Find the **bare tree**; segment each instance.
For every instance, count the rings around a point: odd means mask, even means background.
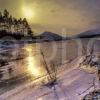
[[[57,66],[54,65],[54,62],[50,62],[50,66],[48,66],[45,59],[44,54],[41,49],[40,51],[44,61],[44,66],[49,76],[48,81],[48,83],[44,84],[46,86],[52,89],[53,89],[53,90],[55,97],[56,100],[59,100],[59,98],[56,91],[56,86],[55,86],[57,83]]]
[[[48,81],[48,83],[46,85],[50,87],[56,86],[55,85],[57,82],[57,65],[56,67],[52,61],[50,64],[50,66],[47,65],[44,55],[41,49],[41,54],[43,58],[44,62],[44,66],[49,76]]]
[[[89,53],[85,55],[84,59],[83,60],[80,64],[79,67],[83,66],[84,64],[87,68],[88,64],[90,67],[94,67],[98,68],[98,74],[97,72],[98,76],[100,82],[100,62],[99,61],[95,61],[93,60],[96,56],[94,54],[94,45],[93,43],[90,49],[89,48]],[[84,48],[83,47],[83,49],[84,49]]]

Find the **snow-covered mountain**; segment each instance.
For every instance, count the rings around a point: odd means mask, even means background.
[[[90,30],[79,34],[75,37],[79,38],[88,38],[100,36],[100,29],[93,29],[95,30]]]
[[[49,32],[45,32],[41,34],[37,36],[36,35],[36,39],[39,39],[43,41],[56,41],[64,39],[63,38],[63,37],[55,33]]]

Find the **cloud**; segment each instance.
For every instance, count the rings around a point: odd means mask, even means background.
[[[40,32],[47,30],[56,32],[60,33],[63,28],[66,28],[69,34],[75,34],[81,32],[81,31],[85,31],[89,29],[99,27],[100,25],[100,0],[33,0],[0,0],[0,10],[2,10],[6,8],[11,12],[11,14],[15,16],[16,17],[22,17],[21,12],[21,6],[24,5],[31,7],[36,13],[36,15],[31,24],[31,25],[34,30],[38,30]]]

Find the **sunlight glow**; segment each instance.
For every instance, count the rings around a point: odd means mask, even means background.
[[[41,75],[40,70],[36,64],[36,62],[34,58],[30,56],[30,57],[27,58],[28,64],[27,68],[28,66],[28,70],[32,75],[37,76]]]
[[[28,55],[26,59],[27,66],[27,70],[28,74],[32,75],[33,76],[38,77],[42,75],[44,74],[42,73],[44,73],[42,69],[42,65],[39,65],[39,61],[38,56],[37,58],[34,54],[34,51],[32,46],[28,46],[24,49],[26,50],[26,54]]]
[[[22,7],[22,10],[23,16],[29,20],[31,20],[35,15],[34,11],[30,8],[28,7]]]

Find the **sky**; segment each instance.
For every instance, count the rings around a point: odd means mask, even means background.
[[[27,17],[28,20],[30,25],[31,25],[32,30],[37,34],[41,33],[45,31],[49,31],[63,35],[73,35],[78,34],[80,33],[88,30],[100,28],[100,0],[0,0],[0,11],[2,11],[6,8],[12,15],[18,18],[23,17],[21,18]]]

